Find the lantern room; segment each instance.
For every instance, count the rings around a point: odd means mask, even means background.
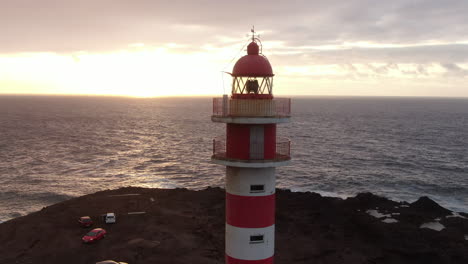
[[[272,89],[273,83],[273,71],[270,63],[266,57],[261,53],[261,41],[253,36],[252,41],[247,47],[247,54],[238,60],[234,66],[233,71],[231,74],[233,78],[232,89],[232,99],[273,99],[273,93]]]

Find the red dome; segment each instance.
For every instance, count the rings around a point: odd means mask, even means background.
[[[248,54],[239,59],[234,66],[232,76],[238,77],[242,76],[243,77],[265,77],[274,76],[273,71],[271,66],[267,58],[262,55],[259,55],[259,47],[255,42],[251,42],[247,48]]]
[[[258,44],[254,43],[256,42],[251,42],[247,47],[247,51],[248,55],[258,55],[259,53],[259,48]]]

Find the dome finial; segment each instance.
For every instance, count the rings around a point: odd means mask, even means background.
[[[257,43],[261,43],[260,38],[259,40],[260,35],[259,35],[255,32],[255,28],[253,24],[251,30],[251,42],[247,47],[247,53],[250,55],[259,55],[260,52],[261,54],[261,49]]]
[[[256,34],[254,25],[252,25],[251,34],[252,32],[252,42],[256,42],[254,41],[260,37],[258,34]]]
[[[252,41],[254,41],[255,37],[255,32],[254,25],[252,25],[252,30],[251,28],[252,36]]]

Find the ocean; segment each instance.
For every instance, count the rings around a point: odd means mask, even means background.
[[[225,168],[210,163],[213,138],[224,134],[225,124],[211,122],[212,98],[153,98],[149,99],[117,97],[51,96],[0,96],[0,222],[30,213],[57,202],[101,190],[129,186],[202,189],[208,186],[224,186]],[[468,212],[468,99],[442,98],[335,97],[292,97],[292,123],[278,125],[278,134],[291,139],[292,164],[277,169],[277,186],[295,191],[312,191],[328,196],[349,197],[361,192],[370,192],[396,200],[414,201],[421,196],[427,196],[449,209]]]

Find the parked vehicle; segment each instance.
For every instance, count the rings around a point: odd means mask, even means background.
[[[82,241],[85,243],[91,243],[101,239],[104,238],[107,232],[104,229],[100,228],[95,228],[82,237]]]
[[[116,217],[114,213],[108,213],[105,215],[105,219],[104,219],[106,224],[112,224],[116,223]]]
[[[87,216],[84,216],[80,217],[78,221],[81,227],[89,227],[93,225],[93,221],[92,221],[91,217]]]
[[[98,264],[127,264],[129,263],[123,262],[119,262],[111,260],[104,260],[106,261],[102,261],[95,263]]]

